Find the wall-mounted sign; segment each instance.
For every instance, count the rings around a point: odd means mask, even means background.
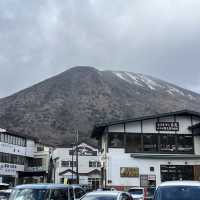
[[[159,131],[179,131],[179,122],[157,122],[156,125],[156,130]]]
[[[135,167],[121,167],[120,170],[120,177],[139,177],[139,168]]]
[[[0,174],[3,175],[9,175],[16,176],[16,168],[17,168],[15,164],[12,164],[0,163]]]
[[[149,187],[156,186],[156,175],[140,175],[140,186],[143,187]]]

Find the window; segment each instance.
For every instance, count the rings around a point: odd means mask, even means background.
[[[158,149],[158,139],[156,134],[145,134],[143,137],[143,144],[144,152],[156,152]]]
[[[68,200],[68,189],[55,189],[51,191],[51,194],[50,199],[53,200]]]
[[[133,134],[127,134],[126,141],[126,151],[127,153],[140,152],[142,151],[141,138],[141,134],[137,134],[131,133]]]
[[[97,162],[97,167],[101,167],[101,162]]]
[[[171,134],[163,135],[165,134],[161,135],[160,136],[160,151],[167,152],[175,152],[176,150],[176,144],[175,139],[176,135]]]
[[[111,148],[123,148],[124,146],[124,133],[109,133],[108,140],[108,146]]]
[[[192,135],[178,135],[177,140],[177,144],[178,142],[177,146],[177,150],[180,152],[192,152],[193,150],[193,139]]]
[[[5,134],[1,133],[1,141],[4,142],[4,135]]]
[[[101,167],[101,163],[97,161],[89,161],[89,167],[97,168],[95,167]]]
[[[76,161],[72,161],[74,162],[70,161],[70,166],[71,168],[73,164],[73,167],[76,167]]]
[[[72,163],[74,168],[75,166],[76,168],[76,161],[71,162],[73,161],[61,161],[61,166],[64,167],[72,167]]]
[[[70,165],[70,161],[61,161],[61,167],[69,167]]]
[[[76,199],[80,199],[85,193],[81,188],[75,188],[75,197]]]
[[[5,163],[16,164],[20,165],[24,165],[24,158],[23,156],[15,155],[11,154],[3,153],[0,152],[0,162]]]
[[[42,167],[42,158],[28,158],[28,166],[31,167]]]

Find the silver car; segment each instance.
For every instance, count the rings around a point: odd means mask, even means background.
[[[80,199],[83,200],[132,200],[132,198],[130,194],[125,192],[115,191],[95,191],[97,192],[92,192],[88,193]]]

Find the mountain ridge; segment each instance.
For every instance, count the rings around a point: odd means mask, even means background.
[[[0,127],[18,132],[22,132],[27,135],[31,135],[38,138],[42,143],[46,143],[54,145],[68,145],[72,143],[74,138],[75,130],[78,129],[80,133],[80,140],[92,143],[95,142],[89,137],[93,127],[96,123],[132,118],[139,116],[148,115],[185,109],[199,111],[200,96],[199,94],[153,77],[138,73],[119,71],[100,71],[93,67],[88,67],[78,66],[67,70],[32,86],[7,97],[0,99]]]

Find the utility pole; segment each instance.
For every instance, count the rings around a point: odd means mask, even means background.
[[[73,173],[74,167],[74,144],[72,142],[72,152],[71,150],[72,154],[72,185],[74,182],[73,175],[74,171]]]
[[[78,155],[79,151],[78,153],[78,148],[79,134],[77,129],[76,131],[76,181],[78,185],[79,183],[79,173],[78,164],[79,166],[78,161]]]

